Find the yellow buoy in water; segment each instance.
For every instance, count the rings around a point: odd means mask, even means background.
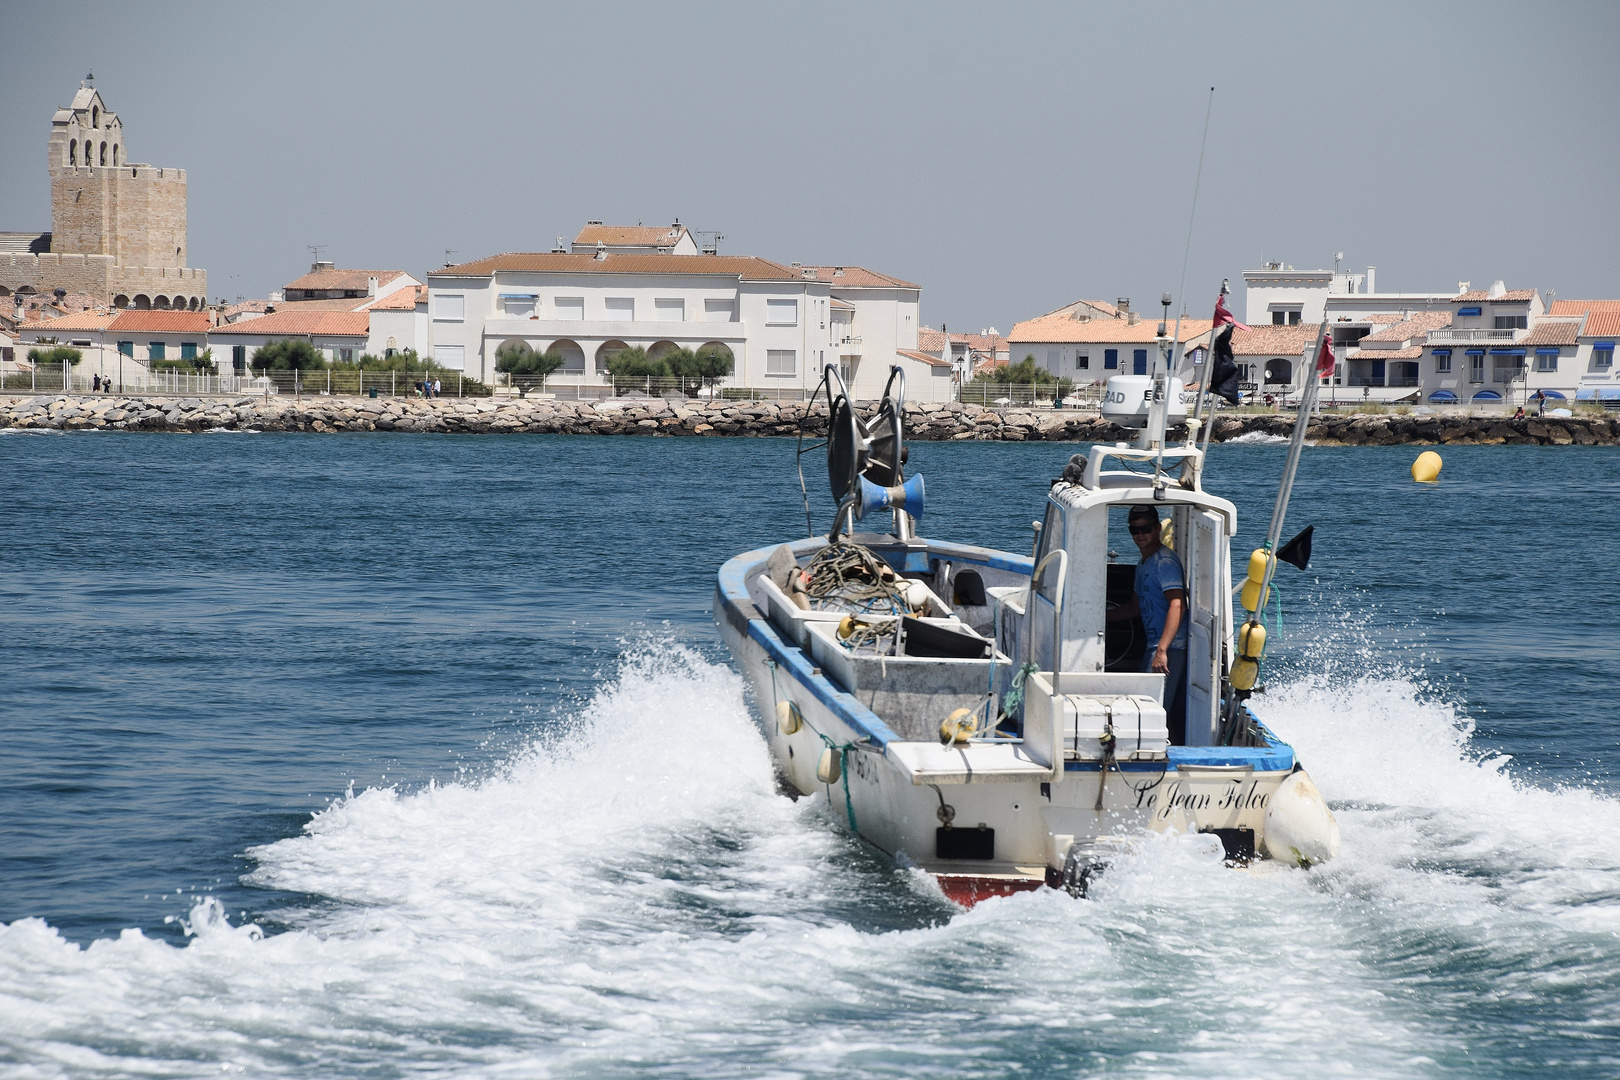
[[[1424,451],[1414,462],[1411,468],[1411,473],[1414,480],[1418,482],[1432,482],[1437,481],[1442,468],[1442,460],[1439,454],[1433,451]]]

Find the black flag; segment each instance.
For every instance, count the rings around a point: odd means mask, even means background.
[[[1276,553],[1276,559],[1294,566],[1302,571],[1306,569],[1310,558],[1312,547],[1312,537],[1314,526],[1310,525],[1282,546]]]
[[[1214,338],[1208,378],[1211,392],[1235,405],[1240,403],[1239,372],[1234,359],[1231,340],[1235,327],[1228,323]]]

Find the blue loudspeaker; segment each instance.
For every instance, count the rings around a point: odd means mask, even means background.
[[[921,518],[924,509],[925,493],[923,477],[918,474],[897,487],[882,487],[861,476],[860,481],[860,492],[856,506],[856,519],[862,519],[872,512],[888,509],[900,509],[915,518]]]

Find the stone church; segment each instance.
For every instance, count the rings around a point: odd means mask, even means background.
[[[206,271],[187,267],[187,172],[130,162],[121,119],[106,107],[91,78],[85,79],[70,104],[54,113],[48,145],[48,167],[51,183],[52,209],[51,232],[0,232],[0,310],[20,301],[13,297],[64,292],[89,295],[114,308],[201,310],[206,304]]]

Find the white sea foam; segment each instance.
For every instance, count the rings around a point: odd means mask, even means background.
[[[1290,442],[1289,437],[1276,435],[1260,431],[1251,431],[1227,440],[1223,440],[1223,445],[1238,444],[1278,444]]]
[[[1137,1072],[1153,1076],[1258,1076],[1285,1059],[1299,1075],[1411,1076],[1491,1072],[1494,1059],[1473,1057],[1479,985],[1525,1000],[1598,964],[1612,984],[1620,970],[1605,903],[1620,881],[1604,842],[1620,819],[1614,801],[1585,792],[1535,789],[1475,753],[1453,712],[1398,678],[1294,683],[1262,699],[1266,720],[1295,743],[1344,822],[1344,857],[1317,870],[1226,871],[1192,837],[1146,837],[1104,877],[1089,902],[1043,889],[954,914],[918,873],[892,868],[851,844],[816,800],[781,799],[735,674],[675,645],[639,647],[566,728],[545,735],[487,779],[408,792],[376,788],[334,802],[301,835],[254,850],[253,881],[319,898],[279,935],[233,925],[211,899],[191,909],[185,949],[129,932],[81,950],[35,919],[0,928],[0,1058],[35,1076],[448,1074],[746,1076]],[[1586,1000],[1586,1023],[1613,1022],[1612,999]],[[1447,981],[1458,950],[1476,966]]]

